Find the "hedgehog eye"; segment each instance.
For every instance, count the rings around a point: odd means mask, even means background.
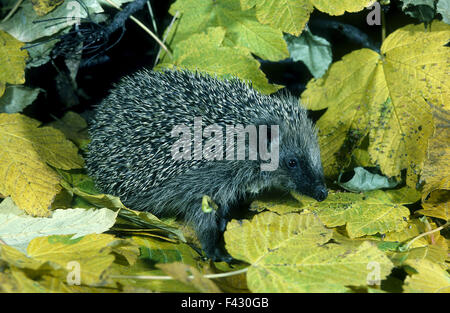
[[[288,162],[288,166],[291,168],[296,168],[298,164],[296,159],[290,159]]]

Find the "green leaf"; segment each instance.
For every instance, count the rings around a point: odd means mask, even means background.
[[[374,2],[374,0],[310,0],[314,5],[317,9],[330,15],[341,15],[347,12],[358,12],[364,9]]]
[[[169,11],[173,16],[177,10],[181,13],[179,24],[172,28],[172,33],[168,35],[168,42],[172,46],[186,39],[194,34],[198,34],[204,32],[211,27],[221,27],[225,32],[225,39],[224,43],[228,46],[245,47],[255,54],[262,58],[274,61],[284,59],[288,57],[288,52],[286,44],[283,39],[282,32],[267,25],[263,25],[257,21],[254,9],[250,10],[242,11],[238,0],[207,1],[201,0],[177,0],[171,7]],[[199,43],[197,49],[203,48]]]
[[[250,221],[239,221],[233,220],[227,226],[225,237],[226,247],[233,257],[251,263],[256,263],[267,254],[287,244],[291,240],[297,241],[299,238],[304,240],[304,245],[310,246],[327,242],[331,237],[331,231],[326,228],[313,214],[301,214],[293,213],[281,215],[271,212],[264,212],[257,215]]]
[[[252,82],[253,87],[264,93],[272,93],[279,89],[281,86],[269,84],[267,79],[264,74],[259,68],[260,66],[259,62],[252,57],[248,49],[242,47],[238,48],[232,48],[224,45],[225,31],[223,28],[218,27],[214,28],[209,28],[206,34],[197,34],[193,35],[187,39],[176,44],[173,51],[174,63],[163,63],[158,65],[157,69],[176,66],[176,67],[205,72],[219,77],[226,78],[232,75],[244,80]]]
[[[135,211],[125,208],[120,210],[116,225],[113,228],[113,230],[130,234],[135,234],[146,235],[166,240],[173,241],[179,240],[183,242],[186,242],[182,231],[173,223],[169,219],[161,220],[149,212],[143,212]]]
[[[69,111],[62,118],[48,124],[48,125],[53,127],[62,131],[67,138],[73,141],[76,145],[82,149],[87,147],[88,142],[89,144],[90,138],[88,132],[88,126],[84,118],[75,112]]]
[[[267,1],[251,0],[241,0],[241,5],[242,5],[248,8],[253,6],[251,2],[256,2],[256,15],[259,21],[264,24],[268,24],[275,28],[282,30],[284,32],[297,36],[302,32],[309,17],[314,8],[311,1],[285,0],[271,0]]]
[[[332,61],[332,52],[330,43],[325,39],[321,37],[313,35],[307,26],[300,37],[295,37],[288,34],[284,36],[287,43],[290,56],[294,61],[302,61],[308,68],[314,77],[318,78],[324,75]]]
[[[403,2],[402,9],[406,14],[412,17],[416,18],[422,22],[429,23],[434,19],[436,11],[435,0],[400,0]]]
[[[185,264],[194,265],[196,264],[196,257],[200,256],[187,244],[183,243],[171,243],[153,238],[148,238],[140,236],[133,236],[133,241],[140,246],[141,253],[139,259],[148,265],[153,265],[163,263],[181,262]]]
[[[354,176],[348,181],[344,183],[340,181],[342,175],[340,175],[338,181],[338,185],[352,192],[356,192],[367,191],[385,188],[392,188],[397,187],[398,183],[395,179],[391,178],[390,179],[384,176],[372,173],[361,167],[356,167],[354,170]]]
[[[0,113],[18,113],[20,112],[34,101],[42,90],[43,89],[37,88],[31,88],[19,85],[7,86],[4,95],[0,99]]]
[[[288,213],[299,212],[303,210],[302,203],[289,194],[287,195],[283,192],[279,192],[275,194],[269,193],[264,193],[251,203],[250,210],[260,212],[264,210],[268,210],[280,214],[284,214]]]
[[[357,12],[362,10],[374,1],[372,0],[307,0],[303,1],[295,0],[241,0],[241,6],[244,10],[252,8],[256,5],[256,15],[259,21],[264,24],[268,24],[287,33],[297,36],[301,33],[308,20],[310,15],[315,8],[330,15],[341,15],[346,12]]]
[[[7,244],[14,247],[23,252],[25,252],[29,242],[34,238],[51,235],[63,235],[72,234],[74,239],[88,234],[95,233],[99,234],[104,232],[111,228],[115,222],[118,213],[105,208],[88,210],[82,209],[73,209],[57,210],[53,211],[50,217],[42,218],[33,217],[26,214],[15,205],[9,196],[0,205],[0,238]]]
[[[72,172],[64,171],[59,170],[58,173],[65,179],[60,182],[62,186],[71,193],[74,194],[90,203],[89,207],[105,207],[113,209],[120,208],[125,208],[125,207],[119,198],[115,196],[101,193],[96,189],[95,184],[90,177],[83,173]]]
[[[450,0],[439,0],[437,4],[437,11],[442,17],[442,21],[448,24],[450,24]]]
[[[31,1],[24,1],[21,6],[20,10],[15,13],[10,19],[3,23],[0,23],[0,29],[4,30],[17,39],[23,42],[31,42],[41,38],[53,35],[64,29],[68,28],[78,22],[70,16],[83,18],[87,17],[87,14],[81,6],[76,2],[70,1],[66,1],[59,6],[43,18],[40,18],[33,9],[33,5]],[[88,0],[83,2],[89,9],[90,14],[104,12],[96,0]],[[50,20],[60,18],[67,18],[63,23]],[[36,23],[32,23],[42,19],[48,19],[51,21]]]
[[[118,281],[125,286],[125,290],[132,291],[145,291],[174,292],[199,292],[192,284],[185,284],[177,280],[141,279],[133,279],[133,276],[141,275],[160,276],[168,276],[165,272],[157,268],[156,265],[180,262],[186,265],[199,269],[207,264],[201,261],[198,253],[187,244],[183,243],[171,243],[153,238],[148,238],[140,236],[132,236],[132,242],[138,245],[140,250],[140,255],[136,262],[131,266],[124,266],[114,263],[113,268],[120,278]]]

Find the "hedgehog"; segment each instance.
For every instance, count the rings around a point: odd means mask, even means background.
[[[144,69],[123,78],[112,89],[109,94],[95,109],[89,128],[91,140],[86,157],[86,165],[88,173],[102,192],[118,196],[126,206],[132,209],[150,212],[159,217],[173,217],[182,218],[194,228],[205,255],[214,261],[233,261],[223,245],[223,234],[231,217],[231,209],[243,201],[272,188],[300,193],[321,201],[327,197],[327,193],[317,138],[317,131],[306,110],[295,97],[286,92],[273,95],[264,95],[255,90],[250,83],[235,77],[223,79],[201,72],[175,69],[159,71]],[[219,133],[233,128],[245,131],[242,137],[249,140],[231,142],[234,133]],[[206,195],[217,208],[209,212],[201,207]],[[260,130],[257,134],[260,146],[256,147],[250,139],[253,129]],[[268,153],[274,157],[273,166],[268,166]],[[209,133],[209,140],[204,131],[210,126],[216,131]],[[258,152],[260,147],[265,147],[266,156]],[[191,140],[195,147],[189,151]],[[210,150],[205,149],[208,142]],[[204,151],[195,148],[204,147]]]

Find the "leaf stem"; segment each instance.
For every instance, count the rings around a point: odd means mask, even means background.
[[[381,43],[382,45],[385,40],[386,36],[386,21],[385,14],[383,8],[381,8],[381,28],[382,26],[381,33]]]
[[[165,42],[170,31],[175,22],[179,15],[179,11],[177,10],[171,22],[167,28],[164,35],[163,40],[163,42]],[[161,49],[159,49],[158,53],[155,59],[154,66],[156,66],[159,60],[159,58],[161,53]],[[173,57],[169,54],[169,55],[171,58]]]
[[[421,238],[427,235],[430,235],[443,229],[449,226],[450,224],[448,221],[447,223],[433,230],[431,230],[427,232],[421,234],[412,239],[412,240],[405,245],[404,245],[402,250],[408,250],[412,243]]]
[[[136,276],[120,275],[111,275],[110,278],[129,279],[151,280],[173,280],[174,278],[170,276],[164,276],[156,275],[158,276],[140,275]],[[241,274],[247,272],[249,267],[246,267],[246,268],[234,271],[224,273],[216,274],[208,274],[202,276],[205,278],[214,279],[232,276]],[[192,280],[195,276],[191,275],[187,277]]]
[[[149,13],[150,16],[152,21],[152,25],[155,32],[156,33],[158,33],[157,27],[155,19],[151,5],[150,1],[147,1],[147,6]]]

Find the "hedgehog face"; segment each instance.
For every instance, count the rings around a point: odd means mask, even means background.
[[[314,129],[311,128],[311,133],[306,137],[304,132],[301,136],[293,136],[291,131],[286,135],[287,130],[284,126],[284,135],[282,134],[280,145],[279,166],[277,170],[272,173],[272,181],[279,187],[312,197],[318,201],[324,201],[328,194],[324,179],[323,170],[320,158],[320,152]]]
[[[309,159],[304,155],[296,155],[292,153],[289,153],[280,160],[280,165],[289,178],[290,184],[296,192],[307,195],[319,201],[325,200],[328,194],[326,186],[323,178],[322,167],[318,168],[313,168]]]

